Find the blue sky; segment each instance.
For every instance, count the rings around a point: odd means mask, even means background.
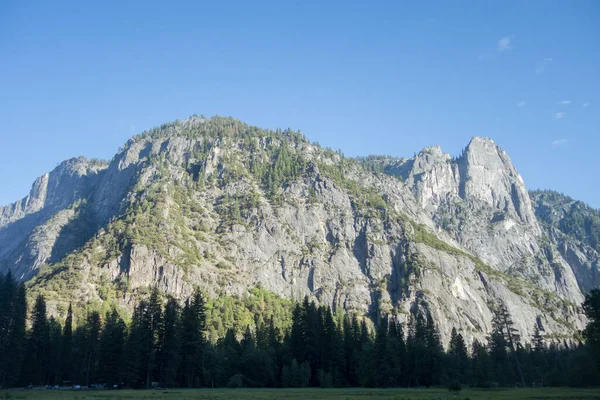
[[[348,156],[375,154],[410,156],[426,145],[440,144],[444,150],[457,155],[474,135],[491,137],[509,153],[529,188],[553,188],[600,208],[600,1],[582,1],[322,2],[311,1],[237,2],[44,2],[7,0],[0,3],[0,204],[7,204],[26,195],[34,179],[67,158],[80,155],[109,159],[131,135],[168,121],[196,114],[230,115],[260,127],[300,129],[310,140],[341,150]]]

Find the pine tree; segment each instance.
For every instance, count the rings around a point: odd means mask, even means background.
[[[70,381],[71,379],[72,357],[73,347],[73,315],[72,306],[70,303],[69,306],[63,329],[62,337],[63,339],[62,344],[61,359],[62,363],[61,370],[62,380]]]
[[[300,365],[299,372],[299,387],[307,387],[310,385],[311,379],[312,374],[311,369],[309,362],[305,362]]]
[[[583,334],[589,345],[593,355],[596,360],[600,360],[600,289],[595,289],[590,291],[586,296],[583,305],[584,312],[589,321],[583,332]]]
[[[420,386],[420,380],[423,357],[425,350],[425,345],[424,340],[419,340],[417,336],[417,321],[418,315],[411,314],[408,319],[407,346],[407,357],[406,366],[408,373],[406,377],[407,381],[406,385],[409,387],[416,386]]]
[[[9,385],[16,384],[18,380],[25,351],[26,339],[26,330],[25,325],[27,310],[25,289],[22,283],[17,285],[10,271],[4,276],[0,275],[0,385]]]
[[[147,340],[148,336],[146,332],[147,328],[144,322],[144,314],[148,304],[143,299],[134,309],[130,326],[129,331],[126,348],[126,379],[129,386],[136,388],[141,387],[146,375],[145,368],[147,365],[145,354],[147,350]]]
[[[365,320],[363,319],[360,325],[360,333],[359,348],[356,357],[357,359],[356,364],[357,366],[356,373],[360,385],[371,387],[375,386],[375,375],[372,367],[373,363],[373,350],[374,344],[371,337]]]
[[[61,359],[62,341],[62,329],[60,325],[52,315],[48,321],[49,341],[47,350],[48,354],[48,383],[54,385],[62,381],[61,370],[62,363]]]
[[[374,352],[372,362],[373,362],[372,366],[375,376],[375,385],[378,387],[385,387],[389,385],[389,378],[391,374],[391,369],[389,364],[388,343],[387,341],[388,337],[388,323],[386,318],[382,318],[377,329],[374,347]]]
[[[308,297],[305,296],[302,307],[302,321],[304,350],[305,348],[304,357],[300,360],[308,362],[311,375],[314,371],[315,376],[310,375],[310,383],[316,386],[316,371],[321,368],[321,353],[319,343],[319,333],[323,331],[322,326],[322,318],[319,314],[314,302],[309,302]]]
[[[93,310],[87,317],[85,327],[86,355],[86,376],[85,380],[87,386],[94,382],[97,358],[99,340],[102,327],[102,322],[100,314]]]
[[[401,385],[406,381],[404,373],[406,369],[405,362],[406,364],[406,346],[402,326],[394,318],[389,324],[388,347],[387,353],[388,353],[392,381],[395,386]]]
[[[466,383],[468,379],[469,360],[465,342],[462,334],[457,333],[456,329],[452,328],[451,337],[449,345],[449,353],[451,365],[449,367],[454,373],[453,378],[461,382]]]
[[[12,329],[13,320],[12,309],[12,303],[14,299],[14,293],[16,288],[16,284],[12,276],[12,274],[9,270],[6,276],[0,274],[0,350],[2,350],[2,355],[6,351],[10,334]]]
[[[358,364],[358,355],[360,343],[358,339],[359,332],[356,331],[359,330],[358,322],[355,316],[351,319],[348,315],[345,315],[343,323],[344,362],[344,369],[345,381],[351,386],[358,386],[358,380],[357,374]]]
[[[38,295],[35,302],[32,315],[32,325],[28,340],[27,363],[25,370],[25,380],[35,385],[47,384],[48,374],[48,354],[47,350],[49,345],[49,334],[48,323],[46,315],[46,303],[43,295]]]
[[[204,306],[204,301],[200,290],[196,289],[193,294],[191,300],[187,301],[183,310],[182,321],[183,330],[182,337],[182,353],[184,376],[184,382],[187,387],[195,387],[200,386],[203,366],[203,355],[205,348],[205,326],[206,320]]]
[[[426,347],[427,351],[424,371],[423,384],[427,386],[438,385],[446,378],[443,375],[445,371],[444,371],[442,363],[444,352],[439,333],[434,320],[430,312],[427,312],[427,317],[425,329]]]
[[[158,288],[155,286],[152,290],[145,313],[143,315],[145,339],[144,343],[146,344],[146,356],[145,354],[146,364],[145,368],[146,376],[146,387],[149,388],[154,377],[154,372],[157,366],[157,354],[160,353],[160,343],[159,339],[163,334],[159,331],[163,328],[162,321],[162,305]]]
[[[476,339],[475,339],[472,345],[472,364],[471,368],[473,372],[473,385],[479,387],[489,387],[492,373],[492,361],[486,348]]]
[[[225,337],[219,340],[218,347],[220,356],[221,364],[220,370],[218,372],[221,382],[227,382],[234,374],[238,373],[240,356],[242,350],[235,336],[233,329],[228,329],[225,335]]]
[[[324,348],[322,350],[322,366],[325,373],[324,379],[325,377],[327,379],[326,373],[330,375],[331,384],[341,385],[345,383],[344,372],[344,347],[342,334],[336,325],[331,309],[328,306],[324,311],[323,331],[324,336],[321,342],[325,344]],[[331,386],[328,382],[323,386]]]
[[[525,381],[521,363],[518,356],[517,350],[520,345],[520,336],[515,327],[509,312],[504,302],[500,301],[494,313],[492,321],[492,333],[490,341],[492,345],[492,357],[499,367],[506,357],[506,350],[507,348],[510,352],[523,388],[525,385]],[[500,372],[500,375],[506,375],[508,372]],[[509,375],[502,378],[510,380]]]
[[[543,336],[542,336],[540,331],[539,324],[536,322],[534,325],[533,332],[532,341],[531,339],[532,350],[537,353],[543,353],[546,349],[546,345],[545,345]]]
[[[293,359],[299,360],[303,360],[305,352],[304,333],[304,326],[303,315],[302,310],[300,304],[295,304],[294,308],[292,312],[292,325],[289,340],[290,348],[292,353],[291,355]]]
[[[126,330],[126,326],[124,322],[120,317],[117,311],[114,308],[111,312],[107,313],[106,320],[99,341],[99,354],[98,358],[99,362],[99,376],[102,380],[110,385],[121,384],[124,372],[122,367],[124,359]]]
[[[170,297],[167,302],[165,309],[164,317],[162,321],[163,325],[161,330],[162,334],[161,342],[160,365],[160,381],[164,387],[174,387],[177,383],[177,372],[180,364],[181,340],[181,331],[180,306],[174,298]]]

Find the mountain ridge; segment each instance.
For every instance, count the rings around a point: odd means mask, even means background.
[[[460,157],[452,158],[438,146],[428,147],[410,159],[370,158],[355,160],[313,144],[296,131],[262,130],[229,117],[194,118],[168,123],[131,138],[109,163],[71,158],[35,182],[28,197],[0,209],[0,269],[10,269],[34,290],[49,296],[52,310],[60,316],[70,300],[96,307],[111,303],[128,311],[146,287],[155,285],[178,298],[186,298],[197,284],[211,295],[241,295],[257,285],[284,297],[298,299],[306,295],[337,310],[374,318],[389,313],[402,320],[410,313],[426,310],[434,314],[441,327],[457,326],[468,339],[483,339],[489,330],[493,306],[500,300],[506,303],[524,337],[536,322],[550,334],[571,336],[585,324],[579,308],[583,290],[598,286],[596,260],[586,256],[596,250],[589,246],[575,259],[559,247],[565,243],[538,219],[525,184],[505,152],[490,139],[474,137]],[[573,238],[575,248],[582,249],[579,239]],[[450,332],[440,331],[445,341]]]

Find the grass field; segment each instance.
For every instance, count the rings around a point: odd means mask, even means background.
[[[371,399],[392,400],[429,399],[433,400],[444,399],[469,400],[548,399],[569,399],[573,400],[600,399],[600,389],[542,388],[544,389],[510,389],[488,390],[478,389],[464,390],[457,396],[444,389],[213,389],[204,389],[146,390],[92,391],[52,390],[0,390],[0,399],[38,399],[99,400],[154,399],[158,400],[169,399],[175,400],[179,399],[188,400],[196,399],[209,400],[227,400],[232,399],[255,400],[295,399],[336,400],[362,400]]]

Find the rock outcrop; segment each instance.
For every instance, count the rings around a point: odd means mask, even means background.
[[[27,280],[34,276],[41,265],[50,261],[56,261],[84,242],[84,238],[74,245],[71,238],[64,244],[60,239],[60,233],[75,216],[75,211],[81,203],[86,201],[91,197],[101,175],[106,168],[106,163],[95,160],[90,160],[80,157],[64,161],[53,170],[36,179],[29,194],[20,201],[0,208],[0,265],[11,269],[15,277],[22,280]],[[93,222],[88,229],[94,229]]]
[[[428,212],[437,225],[465,248],[482,259],[488,265],[511,276],[521,277],[548,291],[556,292],[578,304],[583,300],[580,287],[584,282],[578,281],[570,262],[563,257],[557,247],[548,244],[547,237],[543,235],[528,193],[523,180],[506,153],[490,139],[475,137],[457,160],[443,153],[439,147],[427,148],[401,167],[402,177],[424,209]]]

